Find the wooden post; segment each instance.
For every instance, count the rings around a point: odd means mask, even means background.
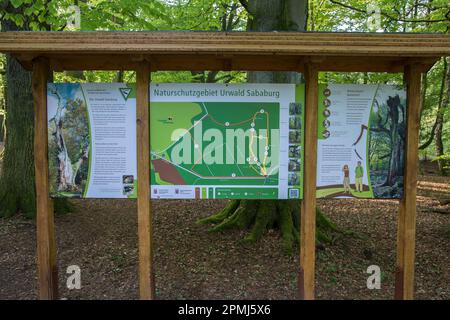
[[[137,195],[138,225],[139,251],[139,278],[140,298],[144,300],[154,299],[155,293],[153,262],[152,216],[150,202],[150,137],[149,126],[150,116],[149,101],[150,67],[148,63],[144,62],[139,64],[136,74],[137,79],[136,92],[136,109],[137,115],[136,119],[137,127],[137,182],[138,186]]]
[[[34,154],[35,168],[36,202],[37,248],[38,264],[39,299],[57,299],[58,293],[58,279],[56,261],[56,252],[53,203],[49,197],[48,146],[47,98],[47,83],[50,74],[50,70],[48,60],[41,58],[37,58],[33,63],[32,86],[34,109]]]
[[[409,300],[413,299],[414,293],[414,271],[415,249],[416,209],[417,174],[418,170],[418,147],[419,139],[421,92],[421,75],[420,66],[415,64],[405,66],[405,80],[407,88],[407,109],[406,107],[407,119],[405,149],[404,190],[404,195],[400,202],[397,231],[397,252],[395,294],[395,299],[405,299]]]
[[[315,257],[316,211],[316,184],[317,152],[318,90],[318,71],[315,65],[306,64],[304,73],[306,84],[305,123],[304,162],[304,168],[303,199],[301,208],[300,245],[299,295],[301,299],[309,300],[313,300],[315,295]]]

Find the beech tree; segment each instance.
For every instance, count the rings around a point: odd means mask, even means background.
[[[27,71],[13,58],[6,55],[6,101],[5,105],[7,134],[6,135],[2,167],[0,174],[0,216],[11,216],[18,212],[30,217],[35,216],[35,191],[34,168],[33,137],[34,120],[33,101],[31,87],[31,73]],[[50,26],[48,17],[54,7],[50,5],[46,7],[42,1],[29,2],[25,4],[6,1],[0,6],[1,24],[2,31],[50,30]],[[61,198],[55,201],[55,211],[64,212],[71,210],[69,204]]]
[[[197,221],[202,224],[214,224],[210,231],[217,232],[233,228],[250,229],[250,233],[242,241],[252,243],[260,239],[269,228],[276,228],[281,232],[284,250],[287,254],[291,254],[294,243],[299,243],[300,211],[300,200],[231,200],[223,210],[211,216]],[[251,0],[247,1],[240,1],[243,7],[247,10],[249,15],[247,29],[249,31],[305,31],[308,13],[308,0],[286,0],[282,1],[274,0]],[[300,83],[301,75],[295,72],[248,72],[248,81],[255,83]],[[332,242],[333,234],[338,232],[336,226],[321,212],[317,209],[317,240],[321,243]]]

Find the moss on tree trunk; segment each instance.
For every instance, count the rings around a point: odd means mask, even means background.
[[[242,241],[246,242],[257,242],[268,229],[276,228],[281,232],[284,251],[288,254],[292,253],[293,245],[299,241],[300,211],[300,202],[296,200],[233,200],[220,212],[204,219],[198,221],[202,224],[214,224],[210,231],[217,232],[233,228],[246,229],[250,230],[248,234]],[[249,0],[247,8],[250,15],[247,30],[252,31],[271,31],[276,30],[305,31],[306,27],[308,0],[259,0]],[[248,81],[254,83],[299,83],[301,79],[300,74],[295,72],[248,72]],[[338,231],[332,222],[317,209],[317,242],[322,243],[330,243]]]
[[[291,254],[295,243],[299,243],[300,211],[300,202],[297,200],[231,200],[224,209],[217,213],[208,217],[199,220],[198,224],[212,224],[211,232],[219,232],[231,229],[248,229],[249,232],[242,242],[253,243],[259,240],[265,233],[269,229],[278,229],[281,233],[283,244],[283,248],[286,254]],[[316,221],[317,225],[316,238],[318,244],[330,244],[337,234],[341,233],[335,225],[319,210],[317,210]]]
[[[6,134],[4,155],[0,173],[0,216],[7,217],[11,216],[19,212],[28,217],[34,217],[36,209],[35,196],[34,153],[33,154],[34,124],[34,119],[33,102],[31,86],[31,73],[24,70],[20,64],[14,59],[7,55],[6,72]],[[71,210],[69,203],[62,199],[55,200],[55,211],[61,213]],[[2,31],[16,31],[20,29],[13,23],[3,19],[2,24]]]

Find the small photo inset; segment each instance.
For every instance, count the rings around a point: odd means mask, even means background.
[[[301,146],[299,145],[290,145],[288,154],[290,158],[299,158],[301,154]]]
[[[329,99],[325,99],[323,102],[323,104],[325,107],[329,107],[331,105],[331,101]]]
[[[300,178],[299,173],[295,172],[289,172],[288,177],[288,184],[289,186],[293,186],[300,185]]]
[[[323,114],[327,119],[331,114],[331,113],[329,109],[325,109],[323,112]]]
[[[324,130],[322,134],[323,138],[327,139],[328,138],[330,137],[330,131],[326,130]]]
[[[132,185],[124,185],[123,188],[123,195],[128,196],[132,194],[134,190],[134,185],[130,184]]]
[[[289,131],[289,143],[300,143],[301,141],[301,135],[300,131],[296,130],[293,130]]]
[[[293,116],[295,117],[290,117],[289,122],[289,129],[301,129],[301,117]]]
[[[325,88],[327,89],[324,89],[323,93],[325,97],[329,97],[331,94],[331,90],[329,88]]]
[[[330,126],[330,121],[326,119],[323,121],[323,125],[325,128],[329,128]]]
[[[300,170],[300,160],[298,159],[289,159],[288,170],[288,171],[293,172],[299,172]]]
[[[302,112],[301,104],[299,103],[290,103],[289,106],[289,115],[300,115]]]
[[[122,178],[123,184],[133,184],[134,182],[134,176],[132,175],[123,175]]]

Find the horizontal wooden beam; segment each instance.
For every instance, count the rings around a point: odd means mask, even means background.
[[[0,36],[0,52],[17,53],[33,52],[42,54],[51,53],[59,54],[82,53],[106,53],[111,54],[118,53],[129,54],[136,53],[155,54],[178,53],[219,53],[258,54],[262,53],[275,54],[314,55],[320,56],[327,55],[366,55],[407,57],[416,56],[420,57],[448,55],[450,51],[450,35],[442,34],[407,34],[403,33],[391,34],[381,33],[309,32],[3,32]]]
[[[351,72],[385,72],[398,73],[403,72],[404,66],[414,63],[420,67],[422,72],[427,72],[440,57],[414,58],[384,57],[365,56],[361,57],[323,56],[325,57],[307,56],[248,55],[212,55],[188,54],[144,55],[131,54],[127,55],[66,55],[60,56],[52,54],[44,56],[49,60],[53,71],[88,70],[135,70],[141,62],[152,61],[152,71],[178,71],[182,70],[193,71],[209,70],[214,71],[295,71],[303,72],[303,66],[309,62],[314,63],[320,71]],[[31,68],[31,61],[36,57],[27,53],[18,56],[19,60],[25,68]]]
[[[450,55],[450,35],[446,34],[364,33],[278,32],[1,32],[0,37],[0,52],[13,54],[26,68],[31,69],[31,61],[37,57],[44,57],[50,60],[53,68],[57,70],[134,70],[139,62],[152,60],[153,70],[245,70],[282,71],[299,70],[304,63],[312,62],[322,71],[332,71],[401,72],[409,59],[417,59],[419,67],[426,71],[439,57]]]

